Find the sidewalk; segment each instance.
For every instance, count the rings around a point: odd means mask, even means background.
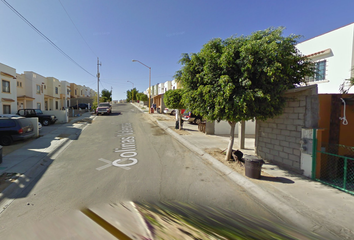
[[[281,169],[277,166],[269,163],[265,163],[262,168],[262,177],[259,179],[252,179],[244,176],[244,167],[242,173],[235,171],[226,165],[229,163],[223,163],[207,153],[212,149],[224,150],[228,147],[229,137],[225,136],[207,135],[198,131],[197,125],[185,123],[183,124],[184,131],[175,130],[175,118],[168,115],[156,113],[148,114],[147,108],[141,110],[141,106],[133,104],[137,108],[144,112],[163,129],[191,150],[227,176],[237,184],[241,186],[254,197],[284,218],[300,226],[312,229],[312,231],[326,236],[330,239],[354,239],[354,196],[312,180],[292,172]],[[246,150],[241,149],[245,158],[258,158],[254,151],[254,139],[246,139]],[[235,138],[234,147],[239,139]]]
[[[39,138],[27,140],[26,142],[16,142],[10,146],[3,147],[3,153],[2,162],[0,165],[0,176],[2,176],[0,183],[0,212],[6,207],[6,199],[10,199],[10,196],[15,195],[17,191],[22,191],[22,185],[27,184],[39,175],[44,173],[47,168],[52,162],[51,158],[69,142],[78,138],[87,123],[92,117],[90,112],[87,112],[78,117],[70,118],[70,122],[63,124],[56,124],[42,127]]]

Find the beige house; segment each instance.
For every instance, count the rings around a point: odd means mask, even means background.
[[[44,110],[44,93],[43,89],[46,81],[46,78],[34,72],[30,71],[26,71],[22,74],[17,74],[17,109],[34,108]]]
[[[6,65],[0,63],[0,75],[1,83],[0,112],[6,114],[15,113],[17,110],[17,101],[16,74],[16,70],[13,68]]]
[[[44,111],[47,110],[60,110],[71,106],[72,99],[77,98],[85,98],[84,102],[91,102],[86,100],[91,97],[95,96],[96,92],[89,88],[89,87],[77,85],[66,81],[60,81],[53,77],[45,77],[37,73],[30,71],[26,71],[21,74],[16,74],[16,69],[0,63],[0,77],[1,81],[0,104],[0,113],[9,113],[13,114],[17,113],[18,109],[31,108],[40,109]]]
[[[70,87],[70,83],[66,81],[61,81],[60,88],[61,89],[60,96],[60,106],[61,104],[62,108],[66,108],[70,107],[70,95],[71,91]]]
[[[53,77],[47,77],[47,93],[44,97],[46,103],[44,104],[49,107],[45,110],[59,110],[62,108],[60,104],[60,96],[61,90],[60,91],[61,83],[58,79],[57,79]]]
[[[70,83],[70,88],[71,92],[70,93],[70,97],[71,99],[76,98],[80,97],[79,96],[79,92],[78,92],[79,90],[78,85],[77,85],[74,83]]]

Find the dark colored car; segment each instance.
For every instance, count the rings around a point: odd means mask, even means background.
[[[109,114],[107,115],[111,114],[112,109],[110,104],[106,102],[104,103],[100,103],[97,108],[96,111],[96,115],[103,114]]]
[[[199,116],[192,113],[191,111],[187,110],[183,113],[182,119],[185,121],[188,121],[190,123],[198,124],[202,122],[202,116]]]
[[[80,108],[78,109],[88,109],[88,104],[84,103],[79,103],[79,104],[71,106],[70,108],[76,109]]]
[[[52,115],[46,115],[39,109],[20,109],[19,111],[18,109],[17,115],[24,117],[38,117],[38,121],[44,126],[48,126],[50,124],[54,124],[57,120],[56,116]]]
[[[0,145],[7,146],[7,145],[11,145],[14,141],[23,140],[30,138],[31,138],[36,135],[35,134],[33,125],[30,120],[27,119],[22,117],[4,117],[0,118]]]

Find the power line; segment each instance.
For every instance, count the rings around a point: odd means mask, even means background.
[[[72,23],[83,40],[94,55],[97,57],[97,55],[95,53],[84,38],[77,27],[76,26],[72,19],[68,13],[64,6],[60,0],[58,0],[66,13]]]
[[[23,16],[14,8],[5,0],[0,0],[8,7],[17,15],[34,30],[43,38],[55,48],[66,57],[79,67],[90,75],[94,77],[96,76],[92,74],[80,65],[67,54],[62,50],[53,42],[39,30],[30,22]]]

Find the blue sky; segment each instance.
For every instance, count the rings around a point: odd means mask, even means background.
[[[101,75],[100,90],[113,88],[113,100],[126,99],[126,91],[132,89],[132,83],[141,93],[148,88],[149,78],[149,69],[138,63],[133,63],[131,59],[137,59],[151,68],[152,85],[162,82],[173,80],[173,74],[182,67],[178,62],[182,53],[198,52],[205,43],[214,38],[224,39],[233,35],[248,35],[253,32],[271,27],[285,26],[284,35],[295,34],[304,36],[300,41],[305,40],[354,22],[353,11],[354,1],[350,0],[329,1],[325,0],[233,0],[221,0],[217,1],[205,0],[50,0],[5,0],[81,67],[78,66],[57,50],[30,27],[0,0],[0,62],[16,69],[17,73],[25,71],[33,71],[46,77],[51,77],[86,86],[97,91],[97,56],[102,64],[100,71]]]

